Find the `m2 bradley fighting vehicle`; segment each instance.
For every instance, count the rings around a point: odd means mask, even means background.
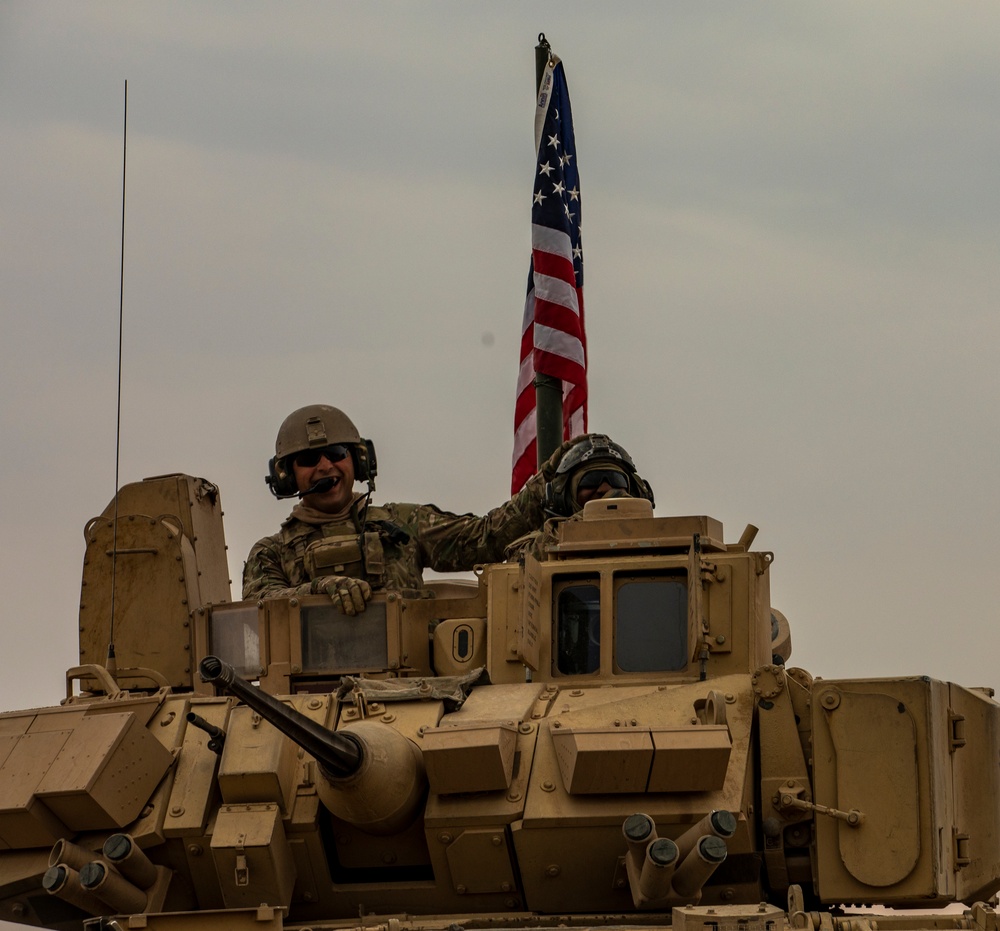
[[[113,506],[88,524],[80,616],[80,665],[67,673],[67,698],[58,706],[0,715],[0,918],[52,928],[210,929],[652,927],[738,931],[998,928],[990,900],[1000,886],[1000,709],[991,692],[928,679],[819,679],[788,665],[790,628],[770,602],[771,553],[752,551],[753,527],[728,544],[720,523],[708,517],[654,517],[648,501],[617,498],[589,502],[579,516],[558,523],[517,561],[481,567],[474,582],[432,582],[423,598],[382,592],[355,618],[344,617],[323,597],[230,604],[219,494],[207,481],[174,474],[126,486]],[[844,905],[950,908],[938,915],[844,914]]]

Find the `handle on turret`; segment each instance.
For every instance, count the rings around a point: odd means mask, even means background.
[[[198,666],[202,680],[232,694],[315,758],[330,779],[342,779],[352,776],[361,768],[364,754],[361,742],[349,734],[329,731],[293,708],[250,684],[240,677],[231,665],[214,656],[206,656]]]

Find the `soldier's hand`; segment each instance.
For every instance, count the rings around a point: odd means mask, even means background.
[[[555,477],[557,469],[563,457],[573,446],[587,438],[590,434],[583,434],[564,442],[558,447],[542,465],[540,471],[544,479],[549,483]]]
[[[346,615],[353,616],[364,611],[368,600],[372,597],[372,589],[368,582],[362,579],[344,576],[324,576],[313,581],[311,588],[315,594],[324,593],[328,595],[336,608]]]

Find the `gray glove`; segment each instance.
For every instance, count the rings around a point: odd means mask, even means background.
[[[556,475],[558,467],[564,455],[577,444],[587,439],[591,434],[582,434],[569,440],[563,442],[550,456],[542,465],[539,471],[547,483],[552,481]]]
[[[335,607],[345,615],[353,616],[364,611],[368,600],[372,597],[372,588],[366,580],[344,576],[324,576],[311,581],[311,593],[316,594],[326,593],[330,597]]]

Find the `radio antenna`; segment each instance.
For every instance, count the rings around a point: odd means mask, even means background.
[[[127,145],[127,78],[124,84],[122,183],[122,208],[121,225],[119,327],[117,371],[116,429],[115,470],[114,511],[112,557],[111,602],[111,613],[109,639],[107,657],[107,669],[113,676],[117,668],[114,640],[117,546],[121,417],[122,353],[123,339],[123,308],[125,232],[126,180]]]

